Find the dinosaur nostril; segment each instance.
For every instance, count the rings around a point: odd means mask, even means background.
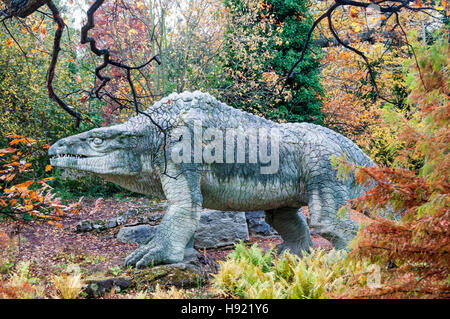
[[[51,146],[48,151],[49,155],[52,155],[56,154],[58,150],[66,145],[66,143],[65,139],[60,139]]]

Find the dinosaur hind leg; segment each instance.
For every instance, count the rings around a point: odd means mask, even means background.
[[[298,212],[298,208],[279,208],[277,209],[269,210],[265,211],[265,216],[266,222],[276,230],[282,238],[284,242],[277,246],[278,252],[279,254],[288,249],[289,249],[291,253],[301,256],[303,251],[309,252],[309,250],[313,245],[309,229],[307,225],[305,217],[300,213]]]
[[[309,188],[308,193],[308,206],[310,214],[311,227],[315,230],[314,231],[331,242],[337,250],[346,248],[349,242],[356,234],[358,227],[356,223],[351,220],[348,216],[344,217],[338,217],[337,213],[340,208],[345,205],[349,197],[344,185],[337,184],[335,180],[330,178],[328,183],[317,184]]]

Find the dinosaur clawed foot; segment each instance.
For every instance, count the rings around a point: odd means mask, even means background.
[[[165,245],[152,241],[147,244],[139,247],[125,259],[125,266],[135,266],[136,268],[140,268],[151,267],[160,264],[166,264],[179,262],[183,260],[184,250],[181,251],[181,254],[175,252],[171,249]]]

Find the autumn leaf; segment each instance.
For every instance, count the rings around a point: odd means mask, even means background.
[[[49,164],[45,166],[45,172],[47,172],[51,170],[52,169],[52,165]]]
[[[15,188],[19,189],[23,189],[27,188],[35,182],[31,180],[30,180],[28,181],[27,181],[23,183],[13,186]]]
[[[51,180],[55,179],[55,177],[47,177],[49,178],[45,178],[37,181],[37,183],[44,183]]]
[[[8,148],[0,149],[0,153],[5,154],[9,153],[13,153],[17,151],[18,150],[14,148],[10,148],[10,147]]]

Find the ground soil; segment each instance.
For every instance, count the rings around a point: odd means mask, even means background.
[[[55,273],[55,268],[73,263],[82,265],[85,272],[89,275],[96,272],[105,274],[122,265],[126,256],[136,249],[137,244],[123,243],[116,240],[115,235],[120,227],[98,233],[97,232],[79,233],[74,231],[76,224],[82,220],[91,219],[91,220],[112,218],[132,207],[146,206],[154,202],[146,198],[131,198],[83,199],[80,212],[76,214],[66,215],[61,223],[63,227],[58,227],[42,222],[33,222],[17,227],[17,223],[3,220],[0,224],[0,232],[4,232],[17,243],[13,253],[14,261],[27,260],[33,262],[33,271],[38,275]],[[233,246],[203,251],[211,260],[223,260],[233,250]],[[281,242],[280,238],[269,238],[251,237],[248,244],[257,243],[261,248],[268,249]],[[330,250],[333,246],[325,239],[312,232],[314,246]],[[302,211],[307,215],[307,208]]]

